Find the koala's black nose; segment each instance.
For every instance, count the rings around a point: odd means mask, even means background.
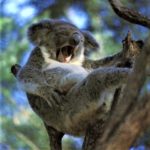
[[[70,40],[70,44],[75,46],[79,44],[81,40],[81,36],[77,33],[74,33],[71,38]]]

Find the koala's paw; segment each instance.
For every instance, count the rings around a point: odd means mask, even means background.
[[[11,67],[11,73],[15,76],[16,76],[18,72],[21,68],[21,66],[17,64],[13,65]]]

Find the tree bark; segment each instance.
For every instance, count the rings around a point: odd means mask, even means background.
[[[147,60],[150,59],[150,49],[149,51],[150,43],[150,39],[148,39],[146,43],[140,56],[136,59],[135,66],[133,72],[129,78],[126,87],[123,92],[123,94],[113,113],[111,114],[105,127],[105,130],[102,136],[98,141],[97,145],[97,149],[109,150],[113,150],[120,149],[125,150],[129,148],[137,139],[139,135],[149,127],[150,127],[150,93],[145,94],[139,101],[139,95],[141,91],[143,85],[146,78],[146,68]]]
[[[149,18],[142,15],[138,12],[134,10],[129,9],[123,6],[119,0],[108,0],[114,11],[118,16],[129,22],[136,24],[141,25],[145,27],[150,28],[150,20]]]
[[[142,98],[140,98],[141,90],[145,81],[147,73],[146,67],[149,68],[150,52],[149,47],[150,49],[150,36],[147,40],[145,45],[140,54],[135,60],[134,69],[130,76],[126,86],[121,97],[119,97],[120,93],[118,88],[114,96],[114,101],[111,108],[110,115],[106,121],[103,125],[103,130],[95,131],[96,137],[98,137],[95,142],[97,144],[91,148],[90,140],[86,141],[86,146],[84,146],[84,150],[94,150],[92,149],[100,150],[98,149],[107,150],[125,150],[129,149],[132,145],[136,141],[140,134],[144,132],[150,125],[150,93],[146,93]],[[138,13],[122,6],[119,0],[109,0],[110,3],[117,15],[128,21],[132,23],[139,24],[146,27],[150,28],[150,20],[147,18],[142,16]],[[124,43],[128,47],[132,44],[132,40],[128,35]],[[85,138],[87,140],[90,135],[90,129],[89,131]],[[96,122],[98,123],[93,124],[92,129],[100,123]],[[95,139],[94,134],[92,132],[93,137],[91,137]],[[98,132],[100,136],[97,136]]]

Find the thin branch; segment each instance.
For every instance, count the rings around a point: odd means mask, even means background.
[[[113,9],[118,16],[124,19],[129,22],[140,25],[145,27],[150,28],[150,18],[147,17],[142,15],[138,12],[127,8],[123,6],[119,0],[108,0]]]

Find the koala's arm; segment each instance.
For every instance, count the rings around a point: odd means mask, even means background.
[[[32,52],[28,60],[28,61],[24,67],[20,68],[20,69],[17,74],[16,77],[19,84],[22,89],[23,90],[28,93],[31,94],[33,94],[41,97],[47,101],[50,107],[51,106],[55,103],[53,102],[59,102],[60,100],[60,99],[57,94],[51,89],[53,89],[50,84],[47,83],[47,79],[45,76],[43,70],[42,72],[42,67],[44,60],[42,56],[41,51],[39,48],[35,48]]]
[[[83,67],[87,69],[95,69],[99,67],[106,67],[115,66],[121,62],[122,57],[122,53],[120,52],[111,56],[106,57],[98,60],[93,60],[86,58],[85,59],[83,63]]]
[[[60,97],[59,97],[57,92],[55,92],[51,86],[51,85],[48,84],[45,78],[45,77],[41,71],[37,69],[38,70],[34,69],[28,68],[23,68],[17,76],[19,84],[24,91],[30,94],[33,94],[41,97],[45,100],[46,100],[49,106],[51,107],[57,104],[61,101]],[[27,70],[27,74],[26,72]]]
[[[112,66],[123,67],[128,67],[128,68],[132,67],[136,56],[140,53],[142,48],[144,44],[142,40],[135,41],[131,39],[130,34],[128,34],[126,38],[123,41],[123,47],[122,51],[119,52],[111,56],[105,57],[99,60],[91,60],[87,58],[86,57],[83,63],[83,66],[88,69],[95,69],[99,67],[108,67]]]
[[[25,87],[24,91],[25,90],[26,92],[30,92],[27,90],[30,90],[30,86],[31,88],[42,85],[44,86],[46,83],[43,72],[42,71],[43,58],[41,52],[42,51],[38,48],[35,48],[31,53],[27,62],[18,72],[16,77],[19,82],[23,88]]]

